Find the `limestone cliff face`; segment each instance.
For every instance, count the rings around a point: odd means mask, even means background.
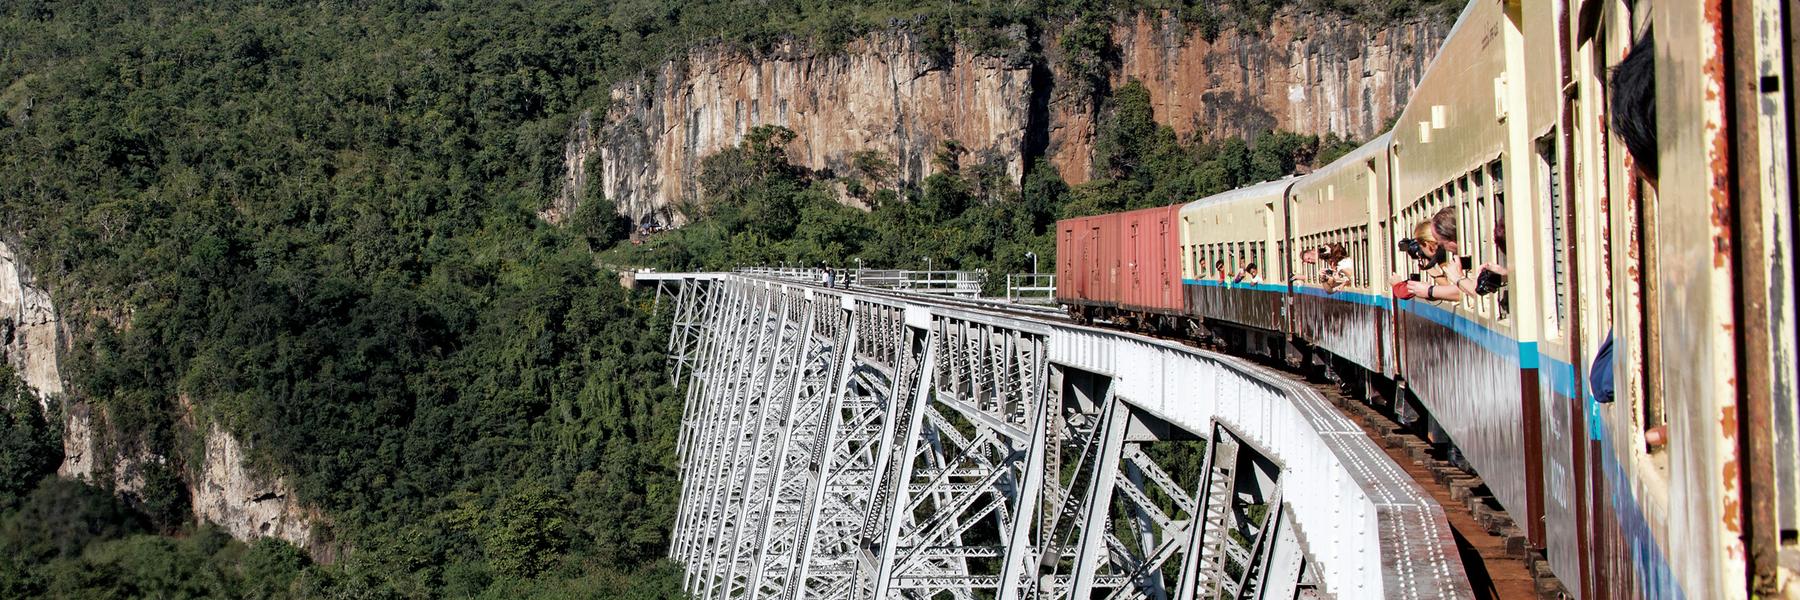
[[[749,129],[766,123],[786,126],[799,135],[788,151],[797,165],[844,175],[854,154],[868,149],[896,162],[895,183],[917,182],[933,172],[932,157],[944,140],[961,142],[975,162],[995,162],[1017,181],[1029,155],[1044,154],[1071,183],[1088,180],[1095,120],[1095,102],[1063,85],[1053,32],[1037,42],[1050,53],[1042,62],[1049,75],[1034,78],[1031,60],[983,57],[962,49],[943,59],[930,57],[910,35],[892,31],[872,34],[828,55],[792,45],[759,55],[717,47],[694,49],[641,81],[616,87],[604,116],[584,114],[572,125],[566,146],[563,191],[543,216],[553,221],[570,211],[589,185],[597,185],[627,217],[672,223],[674,205],[696,196],[701,159],[738,142]],[[1271,128],[1369,138],[1400,108],[1448,30],[1448,21],[1423,19],[1376,28],[1343,17],[1290,10],[1278,14],[1267,31],[1223,31],[1212,42],[1180,23],[1149,14],[1119,21],[1111,31],[1117,59],[1110,76],[1115,85],[1131,79],[1142,80],[1152,93],[1156,117],[1185,136],[1244,135]]]
[[[701,159],[736,144],[753,127],[769,124],[785,126],[798,134],[789,149],[793,162],[811,169],[846,174],[857,151],[873,151],[894,162],[899,180],[917,181],[933,173],[932,158],[945,140],[956,140],[969,151],[966,162],[998,162],[1015,180],[1023,174],[1022,156],[1031,92],[1030,66],[959,50],[943,61],[928,55],[910,34],[888,33],[864,37],[840,52],[824,55],[789,46],[762,57],[716,47],[695,49],[679,60],[667,62],[650,80],[612,90],[612,107],[596,128],[599,173],[574,175],[567,179],[596,181],[621,212],[635,219],[656,213],[669,223],[671,205],[696,194]],[[582,164],[573,157],[582,145],[571,143],[569,164]],[[578,122],[572,141],[587,134]]]
[[[29,272],[6,244],[0,242],[0,354],[39,397],[47,410],[51,400],[63,392],[58,363],[58,346],[60,323],[49,294],[35,285]]]
[[[316,559],[321,557],[322,545],[314,544],[313,529],[320,514],[299,504],[291,493],[291,487],[284,479],[264,477],[252,471],[245,463],[244,449],[236,438],[214,423],[208,426],[205,433],[204,454],[191,487],[191,507],[196,518],[213,523],[242,541],[264,537],[276,537],[312,551]]]
[[[1290,11],[1278,14],[1267,31],[1226,30],[1211,41],[1178,23],[1145,14],[1114,26],[1112,34],[1120,62],[1110,78],[1115,86],[1137,79],[1149,90],[1155,117],[1184,137],[1248,136],[1270,128],[1317,135],[1331,133],[1362,140],[1378,134],[1386,120],[1399,113],[1447,33],[1445,23],[1422,19],[1377,28],[1336,16]],[[1093,102],[1064,95],[1052,102],[1049,158],[1071,184],[1088,180],[1094,130]]]
[[[109,424],[104,410],[65,393],[58,362],[67,335],[48,291],[38,286],[17,255],[5,244],[0,242],[0,353],[40,398],[48,415],[62,415],[64,461],[57,474],[109,485],[119,493],[129,496],[145,493],[145,468],[169,465],[173,458],[145,451],[136,444],[119,443],[134,433],[117,431]],[[301,505],[290,493],[291,486],[283,479],[258,476],[244,462],[242,444],[216,424],[209,424],[204,432],[198,432],[194,405],[183,397],[180,403],[186,414],[181,423],[195,435],[204,435],[203,455],[189,458],[182,477],[187,484],[192,511],[197,519],[214,523],[242,541],[272,535],[310,550],[316,559],[329,559],[328,549],[311,535],[322,515]]]

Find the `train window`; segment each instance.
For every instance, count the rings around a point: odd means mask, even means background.
[[[1569,308],[1568,254],[1565,217],[1566,210],[1560,168],[1552,139],[1547,136],[1539,141],[1537,155],[1538,187],[1546,201],[1540,205],[1539,221],[1549,223],[1549,258],[1548,281],[1544,282],[1545,300],[1551,307],[1545,311],[1545,338],[1555,340],[1565,337]]]
[[[1504,173],[1501,162],[1497,160],[1489,165],[1490,176],[1489,186],[1493,219],[1491,232],[1494,251],[1490,262],[1504,268],[1508,268],[1507,255],[1507,237],[1505,221]],[[1510,316],[1510,286],[1500,289],[1494,296],[1499,320],[1506,321]]]
[[[1262,265],[1263,277],[1265,281],[1272,282],[1281,282],[1285,281],[1286,273],[1286,266],[1272,261]],[[1284,256],[1285,242],[1276,241],[1273,250],[1273,257],[1278,259]]]

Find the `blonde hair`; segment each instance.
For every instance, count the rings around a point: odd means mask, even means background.
[[[1421,242],[1436,242],[1437,240],[1432,230],[1432,223],[1430,219],[1426,219],[1416,223],[1413,229],[1413,235],[1415,239]]]

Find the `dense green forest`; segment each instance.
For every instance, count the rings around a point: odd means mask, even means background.
[[[692,45],[717,41],[761,48],[793,35],[830,47],[870,27],[909,27],[930,42],[1044,60],[1010,31],[1073,28],[1061,51],[1079,61],[1105,45],[1103,20],[1133,9],[1163,9],[1208,29],[1265,18],[1290,0],[967,1],[666,0],[506,3],[411,0],[336,2],[143,0],[139,2],[21,0],[0,5],[0,233],[54,293],[73,336],[63,364],[70,393],[44,414],[11,372],[0,372],[0,597],[668,597],[677,594],[678,571],[661,560],[678,493],[673,452],[681,399],[662,374],[665,319],[596,268],[596,250],[667,267],[718,267],[741,263],[939,260],[939,265],[1021,271],[1027,249],[1051,256],[1047,225],[1060,216],[1174,202],[1322,162],[1348,144],[1270,132],[1248,142],[1188,143],[1153,122],[1144,89],[1126,84],[1103,97],[1098,180],[1071,188],[1041,163],[1018,185],[946,144],[939,158],[946,170],[917,186],[886,189],[873,183],[892,158],[869,155],[845,182],[793,167],[778,150],[787,132],[771,127],[707,161],[694,225],[644,246],[618,245],[624,231],[604,198],[590,198],[565,228],[535,218],[556,191],[563,137],[574,113],[604,106],[606,88]],[[337,558],[326,566],[279,540],[245,544],[193,521],[181,481],[200,454],[197,424],[219,423],[249,445],[258,471],[290,477],[297,496],[329,517],[313,542]],[[166,459],[146,465],[144,491],[128,496],[50,476],[61,459],[59,412],[78,399],[105,415],[105,450]],[[1438,0],[1307,0],[1366,19],[1402,16]],[[838,183],[877,207],[865,214],[834,202]]]

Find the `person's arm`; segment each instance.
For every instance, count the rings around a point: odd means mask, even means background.
[[[1459,301],[1463,298],[1462,291],[1448,280],[1449,271],[1444,264],[1429,270],[1424,274],[1430,278],[1430,282],[1408,281],[1407,288],[1414,296],[1434,301]]]
[[[1416,297],[1434,301],[1458,301],[1462,299],[1462,293],[1456,286],[1414,281],[1407,281],[1406,285],[1409,292]]]

